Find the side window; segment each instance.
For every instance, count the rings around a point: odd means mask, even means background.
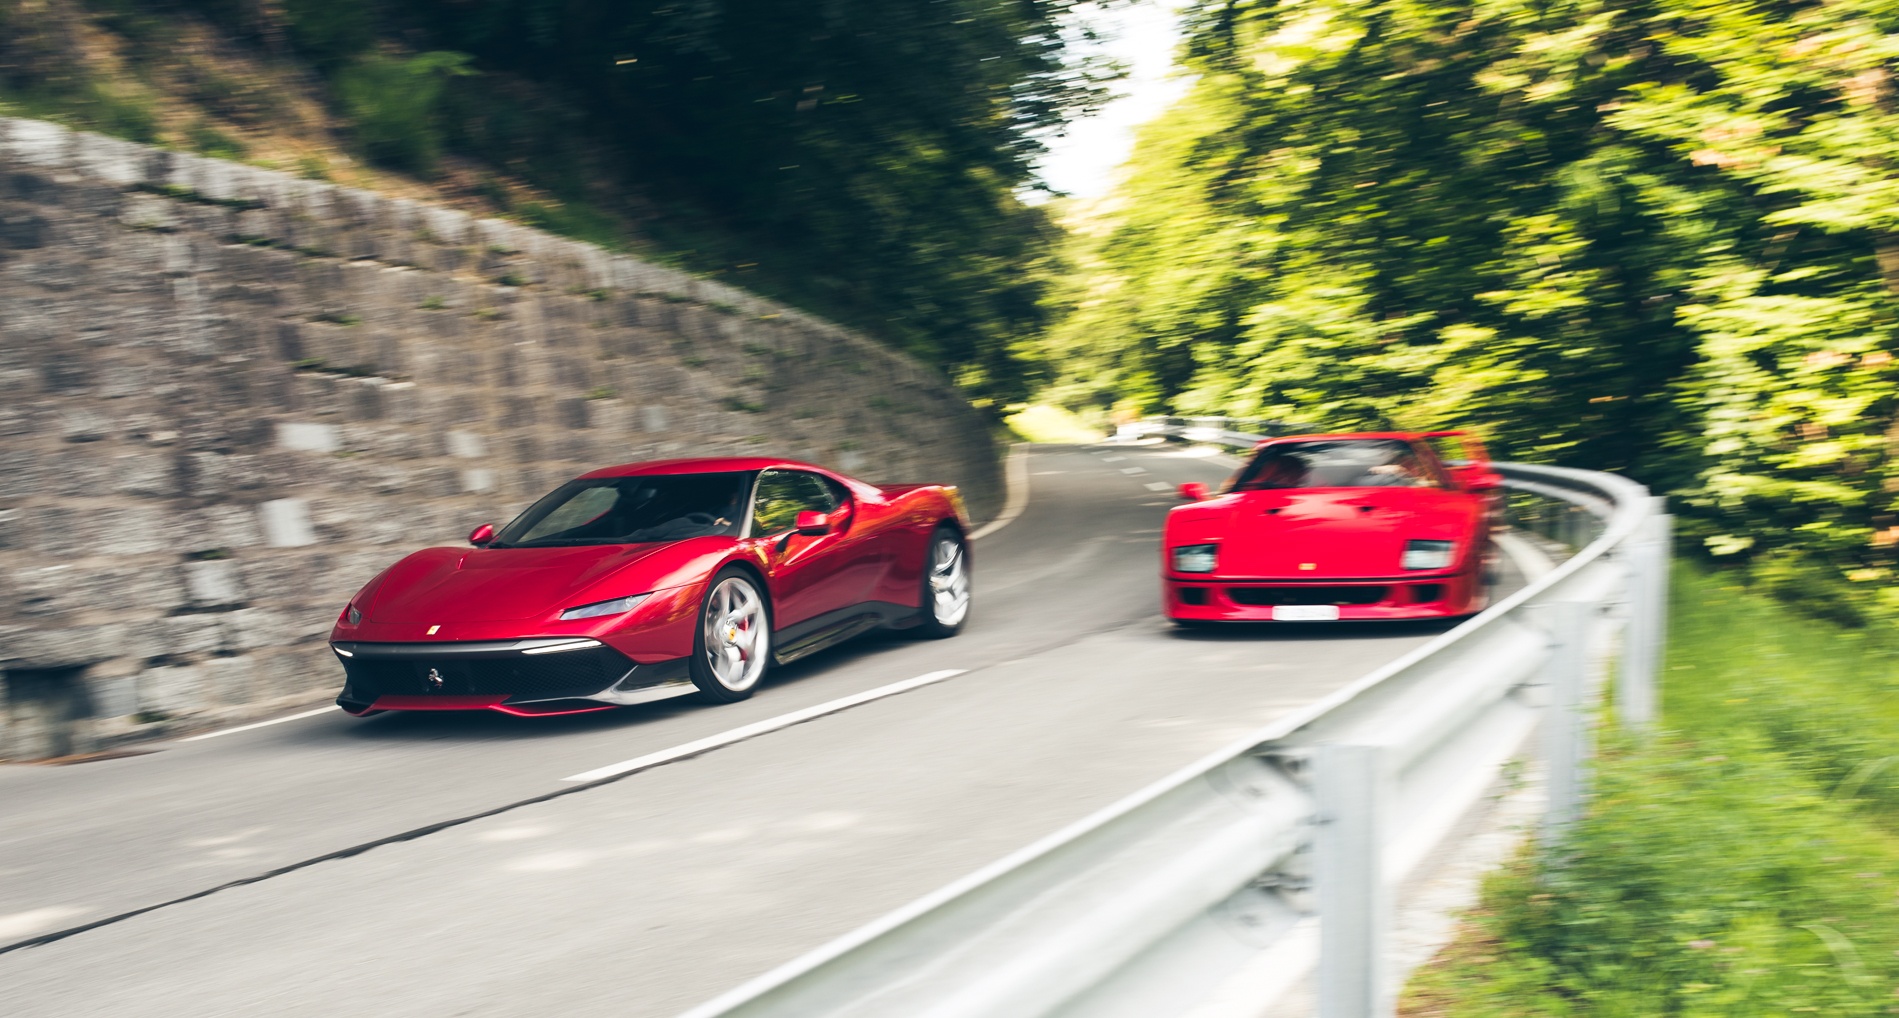
[[[837,505],[837,498],[817,476],[797,471],[767,471],[759,479],[755,501],[752,534],[758,536],[777,534],[794,527],[797,513],[804,511],[829,512]]]
[[[851,499],[848,489],[841,483],[829,478],[819,477],[819,481],[829,494],[831,502],[830,508],[825,511],[849,504]]]

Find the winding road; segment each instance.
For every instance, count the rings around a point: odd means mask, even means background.
[[[391,715],[360,721],[333,710],[146,748],[150,754],[65,767],[0,766],[0,1013],[8,1016],[231,1015],[672,1015],[895,908],[1077,819],[1428,640],[1446,625],[1335,626],[1176,632],[1158,615],[1157,539],[1174,484],[1222,478],[1228,466],[1180,447],[1033,447],[1025,466],[1031,496],[1021,516],[975,543],[976,611],[961,637],[938,643],[877,634],[778,670],[752,700],[716,708],[684,699],[574,717]]]

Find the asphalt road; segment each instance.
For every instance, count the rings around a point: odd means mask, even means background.
[[[1157,540],[1169,494],[1149,487],[1219,479],[1227,467],[1177,448],[1040,447],[1030,455],[1028,510],[974,547],[976,610],[962,636],[940,643],[874,635],[779,670],[751,701],[714,708],[683,700],[573,717],[387,715],[364,721],[333,712],[198,741],[154,744],[152,754],[65,767],[0,766],[0,1015],[673,1015],[1065,825],[1429,639],[1444,625],[1329,626],[1176,632],[1158,616]],[[595,785],[562,779],[918,676],[955,668],[957,676]],[[5,951],[7,944],[101,920],[114,920],[55,942]]]

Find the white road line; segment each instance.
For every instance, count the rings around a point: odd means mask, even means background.
[[[1144,474],[1148,471],[1141,467],[1129,467],[1125,468],[1121,468],[1120,472],[1126,475],[1137,475]]]
[[[1160,492],[1172,490],[1175,486],[1164,482],[1155,481],[1146,483],[1145,488],[1150,491],[1156,492]]]
[[[1027,443],[1017,443],[1012,449],[1006,468],[1007,497],[1004,510],[997,518],[979,528],[969,535],[969,541],[979,540],[1005,527],[1025,510],[1029,497],[1028,463]]]
[[[338,709],[332,705],[269,720],[187,737],[179,740],[179,742],[192,742],[255,729],[329,713]]]
[[[964,668],[930,672],[920,676],[837,699],[646,755],[584,772],[561,779],[567,782],[590,782],[645,769],[692,756],[886,697],[898,694],[964,674]]]

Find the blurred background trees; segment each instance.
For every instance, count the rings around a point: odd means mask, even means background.
[[[1899,289],[1898,99],[1892,77],[1899,3],[1866,0],[1790,3],[1701,0],[1432,3],[1413,0],[1204,0],[1191,6],[1185,60],[1198,79],[1185,101],[1146,129],[1116,199],[1079,216],[1060,320],[1040,347],[1057,378],[1048,395],[1073,409],[1218,413],[1323,422],[1329,427],[1476,427],[1507,456],[1628,472],[1675,496],[1688,534],[1714,558],[1748,564],[1763,584],[1821,614],[1852,620],[1899,617],[1892,567],[1899,540],[1894,298]]]
[[[659,259],[769,294],[859,328],[944,369],[981,406],[1035,399],[1097,420],[1156,411],[1264,416],[1334,427],[1477,427],[1502,455],[1629,472],[1674,497],[1692,544],[1815,613],[1853,621],[1899,618],[1899,429],[1894,302],[1899,295],[1899,88],[1893,80],[1899,0],[1354,0],[1187,0],[1181,62],[1194,81],[1185,99],[1145,128],[1117,191],[1104,201],[1028,203],[1043,139],[1102,102],[1113,72],[1076,55],[1075,0],[652,0],[0,0],[0,108],[202,152],[455,203]]]

